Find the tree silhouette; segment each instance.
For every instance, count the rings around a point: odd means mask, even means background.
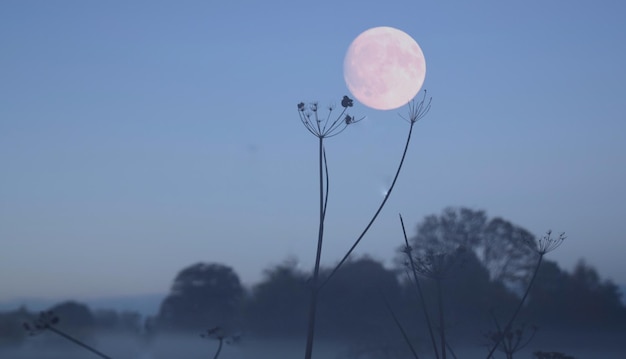
[[[438,253],[453,253],[460,248],[474,252],[488,271],[491,278],[511,286],[524,284],[536,263],[536,254],[532,249],[536,239],[530,232],[499,217],[489,220],[484,211],[461,208],[448,207],[439,215],[429,215],[418,225],[417,233],[410,241],[414,256],[422,258]],[[401,254],[400,258],[402,262],[406,262],[406,254]]]
[[[294,260],[287,260],[282,264],[266,270],[263,280],[252,288],[252,292],[245,309],[246,323],[255,335],[269,337],[277,336],[284,337],[299,337],[305,333],[306,327],[306,317],[307,301],[310,294],[307,282],[308,275],[298,270]]]
[[[510,222],[498,217],[489,221],[483,232],[482,245],[483,250],[482,257],[483,262],[491,274],[491,277],[497,281],[511,285],[518,285],[522,284],[526,281],[534,266],[536,255],[529,243],[533,243],[536,241],[534,235],[525,229],[514,225]]]
[[[176,277],[172,286],[170,294],[163,301],[160,308],[158,319],[160,325],[167,328],[200,330],[210,326],[218,325],[225,328],[234,323],[244,294],[244,290],[237,275],[232,268],[219,264],[198,263],[182,270]]]
[[[396,304],[400,296],[401,291],[396,272],[385,268],[382,263],[368,257],[363,257],[358,259],[346,261],[342,268],[328,284],[320,296],[320,335],[327,338],[364,341],[372,342],[379,339],[386,333],[393,330],[393,324],[389,319],[389,315],[384,305],[383,296]],[[326,276],[329,271],[323,270],[321,276]]]
[[[609,328],[622,325],[626,320],[626,308],[622,305],[618,288],[611,281],[602,281],[596,270],[581,259],[570,274],[561,270],[556,263],[547,261],[538,274],[536,283],[530,294],[528,309],[529,314],[533,316],[537,322],[543,326],[572,329]]]
[[[68,301],[57,304],[47,310],[53,312],[57,317],[61,319],[58,325],[58,328],[80,334],[84,336],[93,330],[96,322],[95,317],[87,305],[74,301]]]

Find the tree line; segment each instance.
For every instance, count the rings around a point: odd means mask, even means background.
[[[62,303],[50,309],[61,318],[59,325],[83,333],[95,331],[122,331],[145,334],[178,331],[200,332],[217,327],[227,333],[240,333],[257,337],[302,338],[305,334],[311,274],[299,268],[294,259],[266,269],[262,280],[249,288],[244,288],[235,270],[222,263],[197,263],[179,271],[156,316],[144,318],[133,312],[92,311],[85,305],[74,302]],[[519,301],[520,289],[528,283],[531,270],[537,260],[532,249],[539,242],[530,232],[501,218],[488,218],[484,212],[463,208],[449,208],[439,214],[426,217],[417,227],[417,233],[409,240],[411,249],[421,263],[428,263],[429,258],[447,258],[445,272],[441,273],[440,289],[426,271],[422,271],[423,291],[427,302],[435,302],[437,289],[443,292],[446,324],[452,336],[458,333],[458,339],[475,340],[493,327],[493,318],[500,313],[508,313]],[[425,337],[422,314],[415,288],[408,277],[405,246],[399,246],[394,268],[387,268],[379,261],[367,256],[349,260],[323,288],[319,299],[318,334],[320,338],[366,342],[393,340],[399,333],[388,308],[392,309],[413,338]],[[562,330],[585,329],[626,330],[626,309],[620,299],[618,287],[610,281],[603,280],[593,267],[581,260],[572,271],[565,271],[555,262],[547,260],[541,266],[520,317],[526,323],[543,328]],[[23,307],[15,311],[0,314],[0,343],[16,343],[24,339],[22,323],[35,315]],[[332,268],[322,268],[320,274],[322,282]]]

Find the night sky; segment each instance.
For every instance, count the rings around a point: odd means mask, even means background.
[[[273,1],[142,1],[124,2],[7,0],[0,2],[0,289],[0,300],[27,297],[88,297],[167,292],[177,271],[199,261],[232,265],[246,285],[260,281],[264,269],[295,257],[304,271],[312,268],[317,231],[317,140],[300,124],[296,104],[304,100],[337,105],[348,92],[342,74],[345,51],[358,33],[375,26],[391,26],[409,33],[420,45],[426,58],[427,72],[424,87],[433,98],[430,114],[417,124],[405,167],[388,205],[358,251],[390,265],[403,240],[397,214],[402,212],[411,235],[424,215],[439,213],[447,206],[465,206],[505,218],[539,236],[549,229],[569,234],[563,246],[548,256],[569,270],[581,257],[598,269],[601,276],[625,284],[626,202],[626,74],[625,1],[363,1],[358,3]],[[331,184],[323,263],[338,261],[376,209],[399,161],[408,125],[397,114],[407,115],[407,109],[375,111],[355,101],[351,114],[368,117],[327,142]]]

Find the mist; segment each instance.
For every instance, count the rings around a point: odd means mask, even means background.
[[[167,334],[156,336],[148,342],[140,338],[121,334],[109,333],[96,336],[89,342],[114,359],[190,359],[213,358],[218,346],[217,342],[204,339],[190,333]],[[621,359],[626,351],[626,346],[623,342],[623,334],[580,332],[576,333],[560,332],[542,335],[527,348],[517,353],[515,358],[533,358],[532,353],[538,350],[561,352],[578,359],[590,358]],[[343,359],[408,358],[412,357],[408,349],[397,333],[389,333],[395,335],[396,340],[364,343],[351,343],[323,340],[316,344],[314,358]],[[245,336],[238,344],[225,344],[219,356],[223,359],[288,359],[302,357],[304,338],[281,338],[265,339]],[[61,342],[49,334],[30,340],[20,348],[8,349],[0,349],[0,357],[16,359],[73,359],[97,357],[67,342]],[[458,358],[471,359],[480,359],[485,357],[487,350],[478,341],[473,344],[466,343],[454,351]],[[427,343],[423,342],[418,354],[426,358],[434,358],[432,351],[423,350]],[[495,358],[502,358],[502,354],[496,353]]]

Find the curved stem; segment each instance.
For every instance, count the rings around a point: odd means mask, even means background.
[[[325,148],[324,147],[323,152],[324,172],[326,185],[324,202],[323,207],[323,221],[325,221],[326,211],[327,206],[328,202],[329,190],[329,177],[327,160]]]
[[[307,333],[307,339],[305,353],[305,359],[311,359],[312,354],[315,326],[318,292],[319,290],[318,283],[320,262],[321,258],[324,228],[325,210],[324,181],[324,167],[323,167],[325,155],[324,154],[323,137],[319,137],[319,212],[320,220],[319,218],[318,240],[315,264],[312,282],[311,285],[311,294]]]
[[[512,316],[506,325],[504,329],[503,333],[508,333],[510,330],[513,323],[520,311],[528,295],[537,275],[538,271],[543,259],[543,253],[540,253],[539,259],[533,273],[533,275],[526,290],[517,307]],[[489,353],[486,359],[490,359],[497,348],[503,340],[504,335],[501,335],[492,348]]]
[[[213,359],[217,359],[221,351],[223,344],[223,338],[219,338],[219,341],[218,348],[215,354]]]
[[[426,302],[423,293],[422,289],[417,273],[416,267],[410,248],[402,216],[399,214],[405,242],[407,250],[407,254],[410,263],[416,290],[417,290],[420,300],[422,309],[424,314],[429,332],[434,353],[436,358],[438,359],[439,355],[438,348],[433,330],[431,321],[430,316],[428,312]]]
[[[392,192],[400,173],[407,153],[411,138],[413,127],[416,122],[411,122],[407,138],[402,156],[391,185],[384,198],[373,216],[365,228],[341,260],[324,280],[320,285],[319,289],[323,288],[336,273],[341,266],[342,266],[373,224],[384,207]]]

